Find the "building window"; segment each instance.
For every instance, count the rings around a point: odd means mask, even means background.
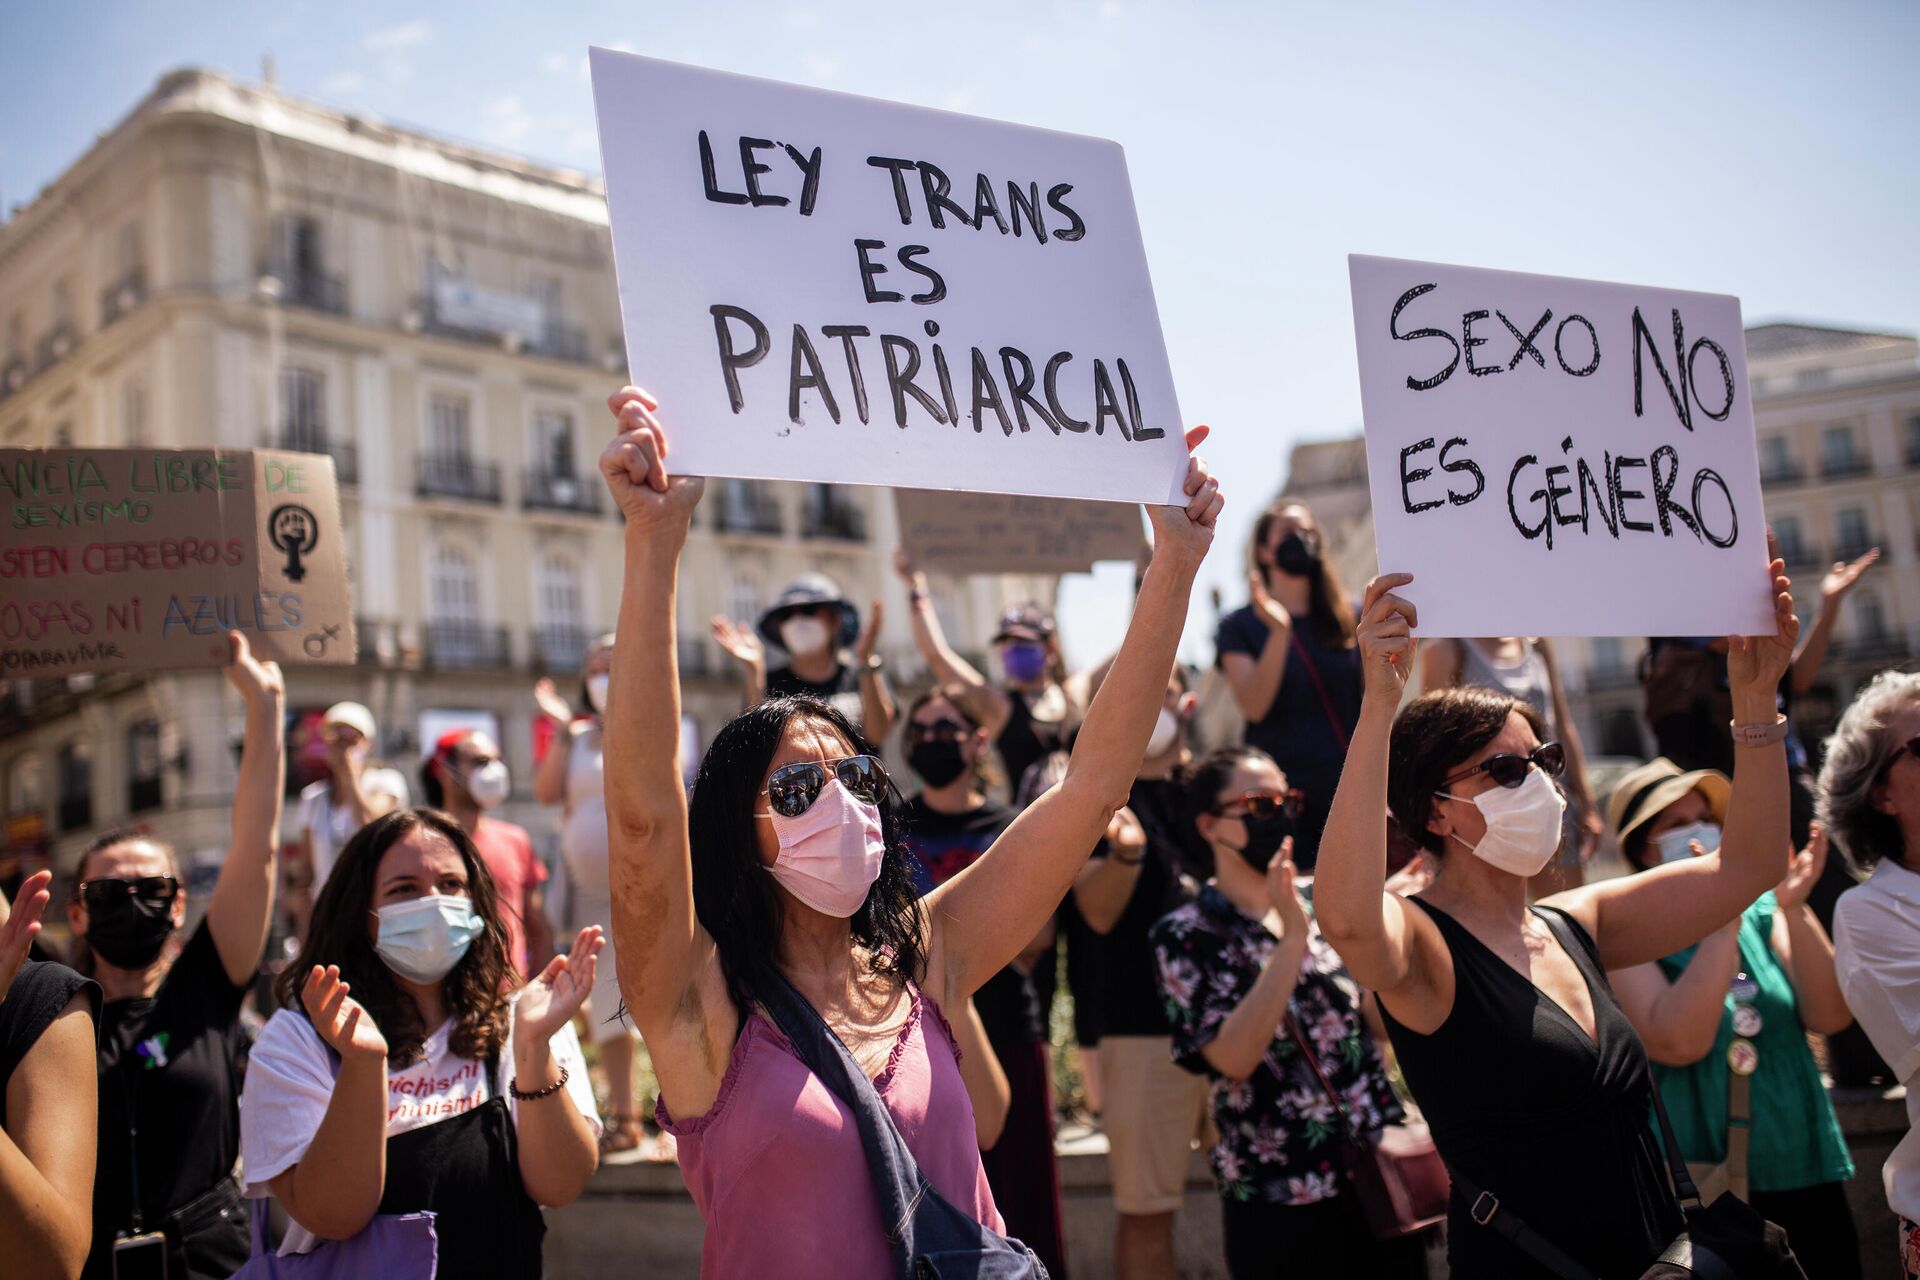
[[[1835,553],[1836,559],[1851,560],[1865,553],[1871,546],[1873,541],[1865,509],[1858,507],[1847,507],[1836,510],[1836,530],[1837,542]]]
[[[1828,475],[1838,476],[1858,473],[1867,470],[1866,459],[1858,452],[1853,427],[1848,424],[1836,424],[1824,428],[1821,435],[1823,468]]]
[[[84,741],[74,741],[63,746],[58,754],[56,773],[58,826],[61,831],[70,832],[90,826],[93,821],[91,748]]]
[[[1607,636],[1593,637],[1591,650],[1592,658],[1592,669],[1595,674],[1617,674],[1625,670],[1622,641],[1619,637]]]
[[[534,414],[534,436],[538,453],[538,464],[546,476],[553,478],[575,478],[577,474],[574,422],[572,414],[560,410],[540,409]]]
[[[471,559],[463,551],[451,546],[443,545],[436,549],[432,570],[432,595],[435,618],[443,621],[471,623],[477,621],[479,614],[478,582]]]
[[[1633,708],[1617,708],[1603,713],[1600,718],[1600,750],[1602,754],[1637,759],[1643,756],[1640,712]]]
[[[1776,515],[1773,521],[1773,528],[1782,558],[1790,565],[1803,564],[1808,560],[1802,523],[1798,515]]]
[[[142,266],[142,254],[138,224],[130,220],[119,228],[115,241],[115,263],[118,276],[124,281],[136,274]]]
[[[758,576],[748,571],[736,571],[729,580],[726,607],[727,615],[736,622],[751,627],[755,626],[764,607],[764,593]]]
[[[1759,437],[1760,458],[1759,463],[1762,481],[1773,482],[1794,478],[1794,470],[1787,438],[1781,435]]]
[[[549,552],[539,558],[536,596],[539,624],[535,639],[541,663],[549,669],[577,670],[584,661],[587,638],[585,633],[583,596],[578,568],[570,557]]]
[[[447,461],[467,461],[471,460],[470,402],[464,395],[434,394],[429,401],[429,448],[436,458]]]
[[[1872,640],[1884,639],[1888,630],[1884,607],[1878,593],[1869,590],[1857,593],[1854,600],[1857,634],[1861,639]]]
[[[127,731],[128,789],[128,810],[137,813],[159,807],[162,802],[162,767],[161,730],[158,720],[148,718],[133,722]]]
[[[62,276],[54,282],[51,293],[53,325],[55,329],[63,328],[71,324],[73,315],[72,290],[70,277]]]
[[[1907,417],[1905,424],[1905,445],[1906,459],[1909,465],[1920,466],[1920,414],[1914,414]]]
[[[17,814],[42,811],[45,806],[44,780],[39,756],[32,754],[26,754],[17,758],[10,767],[8,779],[8,813]]]
[[[321,232],[317,219],[307,216],[282,213],[274,221],[274,266],[283,277],[298,282],[318,277],[323,271]]]
[[[325,452],[327,445],[324,377],[318,370],[300,367],[286,367],[280,371],[280,448],[300,452]]]

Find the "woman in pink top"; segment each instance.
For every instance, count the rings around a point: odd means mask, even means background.
[[[608,400],[620,432],[601,458],[601,471],[626,520],[625,580],[604,732],[614,931],[622,996],[649,1049],[660,1086],[662,1120],[677,1134],[685,1179],[707,1222],[702,1274],[883,1278],[892,1270],[875,1194],[851,1114],[797,1057],[757,1004],[776,975],[784,975],[841,1039],[870,1077],[916,1159],[939,1194],[992,1229],[1001,1227],[979,1161],[971,1112],[944,1017],[1019,953],[1052,914],[1128,791],[1162,704],[1196,571],[1211,541],[1222,498],[1202,462],[1189,460],[1185,507],[1150,507],[1157,544],[1126,639],[1088,712],[1064,780],[1027,809],[977,862],[917,900],[883,769],[855,728],[829,706],[803,697],[762,702],[720,730],[703,761],[689,804],[681,787],[675,608],[678,560],[704,481],[668,475],[668,444],[650,395],[628,386]]]

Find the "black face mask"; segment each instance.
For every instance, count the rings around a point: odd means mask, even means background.
[[[1283,812],[1264,820],[1256,820],[1249,817],[1241,819],[1246,831],[1246,842],[1238,851],[1243,860],[1256,870],[1265,873],[1284,843],[1295,831],[1294,821]]]
[[[173,929],[170,909],[163,908],[155,915],[132,897],[128,896],[101,907],[88,905],[89,926],[84,938],[88,945],[106,963],[122,969],[141,969],[152,963],[159,955]]]
[[[1273,552],[1273,566],[1280,571],[1296,577],[1306,577],[1319,566],[1321,559],[1318,536],[1293,531],[1280,541]]]
[[[916,743],[908,753],[909,765],[930,787],[939,788],[949,785],[961,776],[968,768],[959,742],[948,740],[927,740]]]

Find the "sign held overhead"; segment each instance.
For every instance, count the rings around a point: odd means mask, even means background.
[[[1770,635],[1775,625],[1765,565],[1766,539],[1739,299],[1732,297],[1353,255],[1349,259],[1373,512],[1381,568],[1415,575],[1405,594],[1419,609],[1423,635]]]
[[[876,484],[1159,503],[1178,501],[1186,462],[1181,424],[1122,151],[1111,142],[717,72],[594,48],[591,65],[630,369],[661,402],[677,468],[686,474]]]

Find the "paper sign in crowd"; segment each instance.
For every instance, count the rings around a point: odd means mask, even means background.
[[[1090,571],[1098,561],[1133,561],[1146,542],[1137,505],[997,494],[898,489],[894,494],[901,541],[919,570],[958,574],[1010,573],[1047,575]]]
[[[629,368],[660,399],[677,467],[686,474],[874,484],[1160,503],[1176,500],[1186,464],[1181,425],[1123,155],[1116,143],[701,69],[595,48],[590,58]]]
[[[0,677],[27,678],[83,671],[102,672],[220,665],[228,659],[227,630],[243,630],[257,656],[293,663],[352,663],[357,653],[343,533],[332,460],[323,455],[254,450],[4,449],[0,459]]]
[[[1349,259],[1373,513],[1380,566],[1416,576],[1406,591],[1424,635],[1710,635],[1771,633],[1774,623],[1766,577],[1767,545],[1739,300],[1732,297],[1353,255]]]

